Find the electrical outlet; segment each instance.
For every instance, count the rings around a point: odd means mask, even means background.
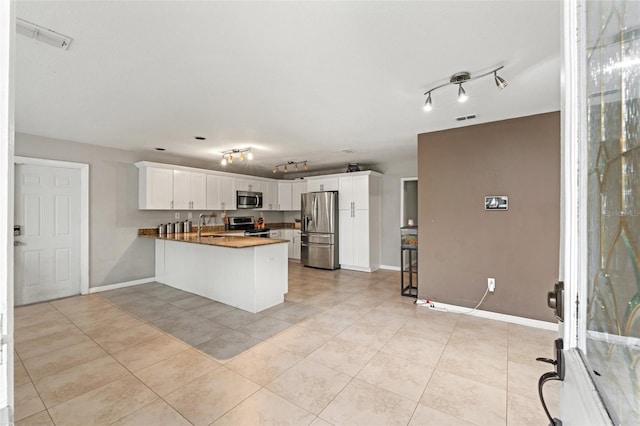
[[[187,215],[187,219],[191,219],[193,218],[193,214],[192,212],[188,212]]]
[[[174,216],[175,216],[175,219],[180,219],[180,213],[178,212],[176,212]]]
[[[494,292],[495,290],[495,278],[488,278],[487,281],[488,288],[489,292]]]

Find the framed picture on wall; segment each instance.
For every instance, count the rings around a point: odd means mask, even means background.
[[[485,196],[485,210],[508,210],[508,196]]]

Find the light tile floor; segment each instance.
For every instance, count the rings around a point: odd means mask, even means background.
[[[399,296],[399,272],[380,271],[373,273],[314,270],[290,262],[287,302],[255,315],[198,296],[155,283],[17,308],[15,312],[15,418],[18,425],[246,425],[263,424],[294,425],[539,425],[548,424],[537,397],[537,378],[550,368],[534,361],[537,356],[552,356],[553,332],[468,316],[434,311],[413,304],[413,299]],[[552,413],[558,413],[558,387],[548,389]]]

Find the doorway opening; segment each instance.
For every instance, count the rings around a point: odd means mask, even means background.
[[[418,177],[410,177],[408,178],[401,178],[401,191],[400,222],[400,226],[418,226]],[[412,221],[413,225],[410,224]]]

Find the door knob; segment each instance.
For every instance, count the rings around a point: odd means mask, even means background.
[[[561,280],[560,282],[555,283],[553,291],[548,292],[547,297],[547,304],[549,308],[553,309],[556,317],[559,321],[564,321],[564,284]]]
[[[14,241],[14,246],[20,246],[24,245],[24,243],[19,241]]]

